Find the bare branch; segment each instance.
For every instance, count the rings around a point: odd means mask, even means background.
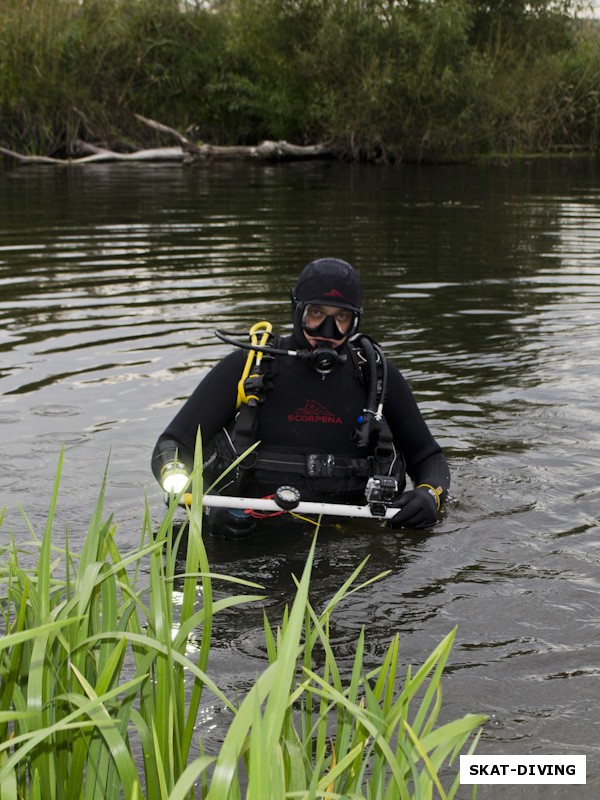
[[[143,149],[129,153],[118,152],[82,142],[78,144],[78,150],[85,154],[78,157],[64,159],[44,156],[28,156],[0,147],[0,153],[21,163],[27,163],[61,165],[80,165],[94,163],[117,161],[174,161],[188,164],[201,160],[222,160],[243,159],[271,161],[319,158],[333,156],[333,152],[327,145],[321,144],[305,146],[291,144],[283,140],[277,141],[266,140],[255,146],[224,146],[205,144],[195,144],[182,134],[169,126],[136,114],[139,121],[160,132],[176,139],[180,146]]]

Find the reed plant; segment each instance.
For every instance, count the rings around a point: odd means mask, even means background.
[[[314,536],[294,599],[275,628],[265,616],[265,668],[240,703],[226,697],[210,674],[211,633],[222,610],[260,601],[259,586],[236,578],[211,573],[202,537],[201,462],[196,463],[183,571],[178,573],[183,530],[173,523],[179,505],[174,497],[161,524],[154,531],[147,504],[138,547],[122,554],[115,543],[116,524],[104,511],[106,473],[80,554],[70,550],[67,529],[59,537],[54,530],[62,460],[61,456],[44,531],[39,536],[30,524],[31,543],[21,546],[10,535],[0,563],[0,612],[4,629],[0,644],[0,795],[3,800],[126,799],[171,800],[202,797],[211,800],[310,798],[452,798],[457,791],[456,755],[467,748],[472,753],[484,716],[475,714],[438,726],[442,698],[441,679],[454,637],[452,631],[415,672],[409,668],[399,688],[399,639],[394,636],[379,667],[367,671],[364,661],[365,632],[360,634],[350,675],[340,669],[328,635],[331,616],[346,597],[372,582],[359,580],[363,565],[358,566],[319,613],[309,601],[311,567],[318,538]],[[205,692],[232,716],[218,753],[204,753],[199,713]],[[235,592],[216,599],[215,581],[234,588]],[[201,641],[198,648],[188,646],[192,634]]]

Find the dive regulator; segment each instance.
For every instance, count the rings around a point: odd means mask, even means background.
[[[220,330],[215,330],[215,334],[219,339],[242,349],[270,354],[290,356],[306,361],[320,374],[324,376],[330,374],[336,370],[340,364],[347,360],[347,355],[338,353],[330,343],[323,341],[317,347],[293,350],[287,350],[268,345],[264,346],[246,342],[238,338],[247,334]]]

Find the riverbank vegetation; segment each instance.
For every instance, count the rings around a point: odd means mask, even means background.
[[[491,4],[480,0],[368,0],[12,0],[2,2],[0,34],[0,145],[27,153],[70,155],[80,140],[119,148],[155,144],[157,136],[136,121],[136,113],[159,121],[199,141],[217,144],[254,144],[263,139],[284,139],[297,144],[327,142],[341,158],[391,161],[463,158],[488,153],[524,153],[574,150],[597,151],[600,144],[600,34],[594,21],[577,16],[587,4],[573,0],[500,0]]]
[[[265,668],[243,697],[227,697],[210,674],[211,640],[228,608],[242,615],[262,597],[258,586],[211,572],[202,538],[198,494],[191,505],[185,564],[177,556],[181,540],[173,521],[175,503],[154,533],[147,510],[138,547],[126,554],[119,552],[114,521],[104,513],[104,483],[80,554],[70,550],[68,531],[54,531],[60,474],[60,463],[44,531],[38,535],[30,524],[31,544],[10,541],[0,554],[0,796],[5,800],[71,798],[174,800],[203,797],[216,800],[303,798],[376,797],[406,800],[427,797],[453,798],[458,788],[458,752],[473,751],[484,716],[472,714],[451,722],[437,723],[442,701],[441,679],[454,636],[451,632],[416,671],[408,670],[399,688],[399,637],[392,638],[379,667],[367,672],[363,659],[365,632],[357,640],[353,665],[343,674],[328,635],[331,618],[347,596],[374,581],[360,582],[361,564],[320,612],[309,601],[310,573],[317,537],[307,544],[307,561],[293,600],[276,629],[265,616]],[[203,721],[212,729],[211,710],[217,708],[221,719],[231,717],[218,752],[203,752]],[[201,462],[196,462],[194,492],[201,491]]]

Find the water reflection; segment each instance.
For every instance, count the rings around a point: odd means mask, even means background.
[[[365,325],[408,377],[426,417],[450,457],[454,485],[447,515],[433,536],[413,536],[359,523],[320,531],[312,599],[319,608],[366,556],[365,578],[390,570],[380,581],[347,599],[333,623],[332,636],[342,664],[350,664],[359,629],[367,625],[367,666],[375,666],[394,632],[400,631],[403,663],[419,664],[452,627],[459,626],[445,696],[448,718],[483,709],[492,716],[480,748],[488,752],[588,752],[588,787],[578,787],[578,798],[596,796],[600,729],[591,698],[596,696],[599,657],[600,521],[600,426],[596,399],[600,389],[600,219],[596,162],[570,161],[493,167],[409,168],[389,171],[350,165],[208,165],[189,170],[170,166],[116,165],[69,170],[23,169],[0,174],[0,496],[15,534],[29,537],[15,506],[21,500],[36,531],[42,528],[60,446],[68,448],[56,532],[66,524],[75,551],[81,543],[110,450],[108,507],[116,513],[119,541],[135,547],[142,522],[144,489],[158,519],[163,500],[149,473],[149,458],[156,436],[207,369],[229,349],[212,335],[215,328],[242,328],[265,316],[281,331],[289,330],[288,291],[302,265],[316,255],[338,255],[358,265],[365,283]],[[274,622],[293,591],[292,573],[301,573],[312,531],[302,524],[273,531],[248,545],[208,542],[212,567],[264,584],[268,614]],[[264,665],[261,607],[225,612],[215,628],[214,663],[230,696],[244,689]],[[207,710],[216,727],[208,734],[217,742],[226,721]],[[518,787],[504,787],[503,798],[521,798]],[[529,786],[528,798],[546,797]]]

